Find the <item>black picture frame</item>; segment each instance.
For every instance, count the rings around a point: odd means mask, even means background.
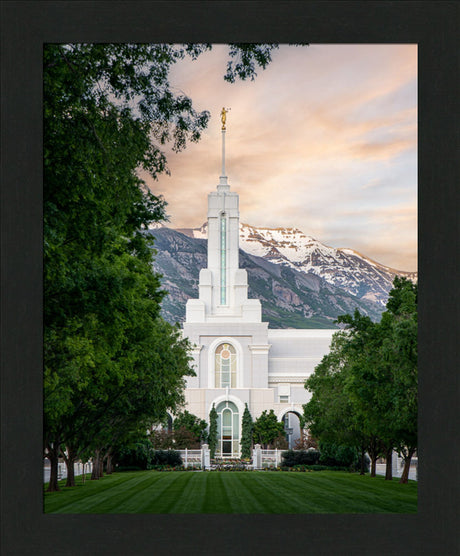
[[[458,307],[455,295],[458,266],[458,133],[454,119],[458,114],[458,3],[447,1],[280,1],[274,4],[262,1],[68,1],[4,1],[1,5],[1,114],[2,130],[1,251],[1,336],[2,456],[1,469],[3,554],[90,554],[133,555],[179,553],[204,554],[444,554],[458,554],[455,436],[458,421],[456,380]],[[45,42],[83,42],[205,42],[413,43],[419,46],[419,283],[420,431],[419,508],[416,515],[68,515],[43,514],[42,421],[42,174],[42,47]]]

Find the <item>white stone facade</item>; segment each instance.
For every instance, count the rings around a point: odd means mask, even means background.
[[[261,320],[261,304],[259,300],[248,298],[247,271],[239,268],[239,196],[230,190],[226,176],[221,176],[217,190],[208,195],[208,268],[200,270],[199,299],[189,299],[186,306],[186,320],[183,326],[183,332],[195,347],[192,352],[196,376],[187,379],[186,396],[186,410],[209,422],[209,414],[214,404],[219,414],[219,441],[218,456],[238,457],[240,452],[241,424],[246,403],[254,420],[265,410],[273,409],[279,420],[284,420],[288,428],[293,429],[291,437],[299,434],[298,425],[292,417],[294,413],[303,414],[302,406],[310,399],[303,383],[328,351],[334,330],[289,329],[272,330]]]

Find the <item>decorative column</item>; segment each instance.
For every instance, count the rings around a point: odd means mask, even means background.
[[[261,446],[260,444],[256,444],[254,445],[253,454],[253,468],[256,469],[261,469],[262,467],[262,461]]]
[[[207,444],[203,444],[202,447],[202,454],[201,458],[202,460],[201,462],[202,470],[204,470],[210,467],[210,454],[209,445]]]

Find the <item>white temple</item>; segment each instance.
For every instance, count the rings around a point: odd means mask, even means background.
[[[218,447],[216,455],[223,457],[236,457],[240,456],[241,423],[246,402],[254,421],[265,410],[273,409],[279,421],[284,421],[291,448],[300,434],[298,415],[303,413],[302,405],[308,401],[309,395],[303,383],[328,351],[334,330],[317,329],[269,329],[267,322],[262,322],[260,300],[248,298],[248,280],[246,270],[239,268],[239,196],[230,189],[225,169],[225,123],[227,110],[222,109],[222,171],[217,189],[208,195],[208,225],[207,268],[201,269],[199,279],[199,299],[188,299],[183,332],[195,347],[192,354],[196,376],[188,378],[185,394],[187,411],[209,422],[209,414],[214,403],[218,414]]]

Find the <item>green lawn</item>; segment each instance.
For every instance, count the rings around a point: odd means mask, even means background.
[[[116,473],[96,481],[87,480],[82,485],[82,477],[77,477],[77,487],[63,488],[64,480],[59,484],[63,487],[60,492],[44,494],[45,513],[216,513],[348,513],[414,513],[417,509],[417,484],[411,481],[406,485],[399,484],[396,479],[390,482],[379,476],[374,478],[344,472],[328,471],[300,473],[296,472],[174,472],[140,471]]]
[[[371,477],[337,471],[323,471],[306,473],[261,471],[243,472],[234,471],[220,472],[177,472],[138,471],[112,474],[97,481],[86,480],[84,485],[81,477],[77,477],[77,487],[64,488],[64,481],[60,481],[61,491],[52,493],[45,492],[45,513],[52,513],[199,513],[361,513],[412,513],[417,511],[417,483],[411,481],[406,485],[399,484],[397,480],[385,481],[383,477]]]

